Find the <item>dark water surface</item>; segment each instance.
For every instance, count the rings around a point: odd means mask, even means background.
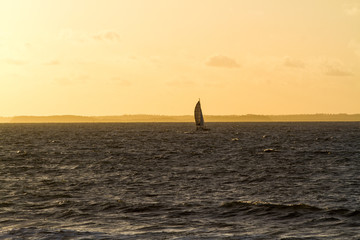
[[[360,239],[360,123],[213,123],[208,125],[212,131],[204,133],[193,133],[194,125],[189,123],[119,123],[115,124],[0,124],[0,239],[247,239]]]

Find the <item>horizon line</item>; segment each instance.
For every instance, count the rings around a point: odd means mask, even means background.
[[[83,114],[85,115],[79,114],[55,114],[43,115],[23,114],[7,116],[0,116],[0,118],[4,118],[25,117],[55,117],[60,116],[58,117],[64,116],[85,117],[111,117],[132,116],[155,116],[174,117],[189,116],[193,116],[193,114],[150,114],[140,113],[136,113],[134,114],[125,114],[103,115],[89,115]],[[360,111],[359,113],[346,113],[342,112],[336,113],[328,113],[321,112],[317,113],[296,113],[274,114],[267,114],[257,113],[235,114],[202,114],[205,116],[259,116],[288,116],[309,115],[360,115]]]
[[[0,117],[0,122],[3,123],[70,123],[72,122],[76,123],[95,122],[103,123],[108,122],[139,122],[193,122],[194,120],[193,115],[166,115],[144,114],[128,114],[126,115],[116,115],[94,116],[70,115],[57,115],[39,116],[23,115],[11,117]],[[317,114],[298,114],[276,115],[260,115],[256,114],[236,115],[205,115],[205,121],[208,122],[308,122],[312,121],[313,122],[346,121],[348,122],[353,121],[357,122],[360,121],[360,114],[348,114],[344,113],[334,114],[319,113]]]

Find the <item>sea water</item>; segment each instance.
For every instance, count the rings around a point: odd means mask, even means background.
[[[360,122],[350,123],[328,122],[324,123],[209,123],[210,132],[194,132],[194,123],[125,123],[53,124],[0,124],[0,239],[247,239],[360,239]]]

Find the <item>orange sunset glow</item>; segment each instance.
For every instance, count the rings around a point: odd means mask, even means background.
[[[219,115],[268,114],[360,113],[360,2],[349,0],[148,0],[0,0],[0,116],[33,115],[37,116],[71,114],[90,116],[136,114],[191,115],[196,102],[200,97],[205,114]]]

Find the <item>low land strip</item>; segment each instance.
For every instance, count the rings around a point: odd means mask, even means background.
[[[0,123],[63,123],[67,122],[71,123],[90,122],[194,122],[194,117],[191,115],[176,116],[156,115],[140,115],[101,116],[87,116],[67,115],[45,116],[24,116],[4,117],[0,117]],[[309,114],[287,115],[258,115],[248,114],[246,115],[205,115],[204,117],[206,122],[324,122],[328,121],[332,122],[337,121],[360,121],[360,114]]]

